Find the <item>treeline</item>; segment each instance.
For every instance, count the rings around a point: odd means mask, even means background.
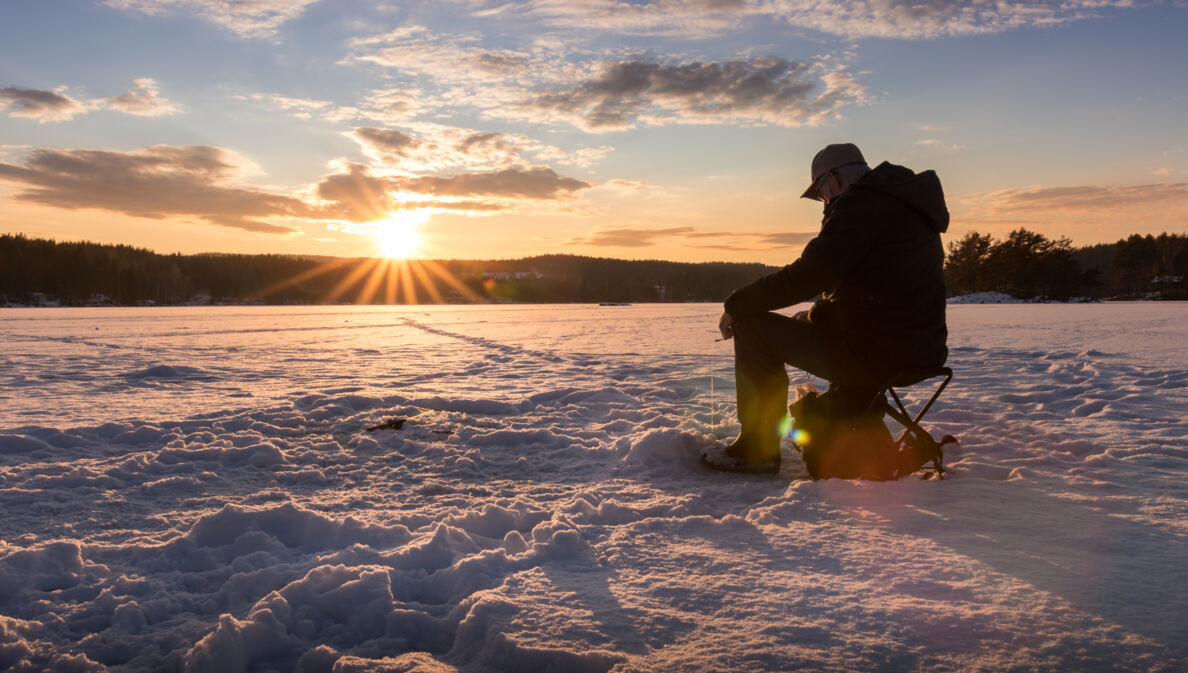
[[[352,259],[287,255],[163,254],[130,246],[48,240],[0,234],[0,305],[153,305],[220,303],[299,304],[334,303],[601,302],[654,302],[721,301],[732,291],[775,269],[761,264],[634,261],[566,255],[546,255],[513,260],[460,260],[389,262],[372,258]],[[971,233],[948,244],[945,273],[949,296],[996,290],[1019,298],[1063,300],[1073,297],[1138,298],[1150,297],[1188,299],[1188,235],[1132,236],[1117,242],[1074,249],[1068,238],[1052,239],[1021,228],[1000,241],[987,234]]]
[[[1112,244],[1101,244],[1074,249],[1069,238],[1052,239],[1025,229],[1018,229],[999,241],[990,235],[972,232],[948,245],[945,266],[946,285],[950,296],[979,292],[1001,292],[1018,298],[1062,300],[1077,297],[1188,299],[1188,236],[1164,233],[1157,236],[1136,234]]]
[[[0,305],[95,305],[163,305],[217,303],[310,304],[315,303],[612,302],[646,302],[721,301],[731,291],[775,269],[759,264],[633,261],[552,254],[513,260],[468,260],[389,262],[372,258],[351,259],[284,255],[177,254],[163,255],[143,248],[82,242],[59,242],[16,235],[0,235]]]

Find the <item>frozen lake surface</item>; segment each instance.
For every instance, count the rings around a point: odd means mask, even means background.
[[[944,482],[808,482],[790,445],[779,478],[710,474],[696,464],[699,449],[736,433],[730,344],[714,342],[719,305],[6,309],[0,315],[0,671],[361,671],[1184,671],[1188,661],[1188,303],[949,306],[951,361],[956,377],[925,424],[961,439]],[[400,430],[364,431],[396,416],[411,418]]]

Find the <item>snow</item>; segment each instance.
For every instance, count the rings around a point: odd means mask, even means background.
[[[981,291],[959,295],[948,298],[947,304],[1011,304],[1034,303],[1049,303],[1054,301],[1042,296],[1028,299],[1021,299],[1005,293]],[[1058,303],[1095,303],[1101,300],[1090,297],[1082,296],[1078,297],[1071,297]]]
[[[952,383],[926,421],[934,432],[959,436],[946,481],[810,482],[789,445],[779,476],[723,475],[700,469],[697,452],[736,433],[730,343],[714,343],[718,305],[635,305],[608,312],[587,306],[251,307],[5,309],[0,333],[0,671],[361,671],[1188,671],[1188,303],[950,305]],[[391,418],[408,418],[401,430],[364,431]],[[931,390],[923,383],[904,392],[917,405]]]
[[[1027,303],[1026,301],[1005,293],[999,292],[976,292],[950,297],[947,301],[948,304],[1014,304]]]

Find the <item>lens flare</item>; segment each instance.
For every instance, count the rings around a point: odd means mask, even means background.
[[[810,440],[809,433],[803,429],[797,428],[792,430],[791,434],[791,438],[794,443],[800,446],[804,446],[808,444]]]

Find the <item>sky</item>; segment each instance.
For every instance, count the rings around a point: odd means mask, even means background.
[[[883,161],[939,173],[952,215],[949,242],[973,230],[1002,237],[1020,226],[1081,245],[1114,241],[1133,233],[1188,232],[1188,4],[1185,0],[933,1],[907,0],[138,0],[4,0],[0,5],[0,233],[136,245],[167,253],[217,252],[486,259],[562,253],[637,259],[790,263],[819,228],[822,204],[802,198],[813,154],[829,142],[855,142],[873,167]]]

